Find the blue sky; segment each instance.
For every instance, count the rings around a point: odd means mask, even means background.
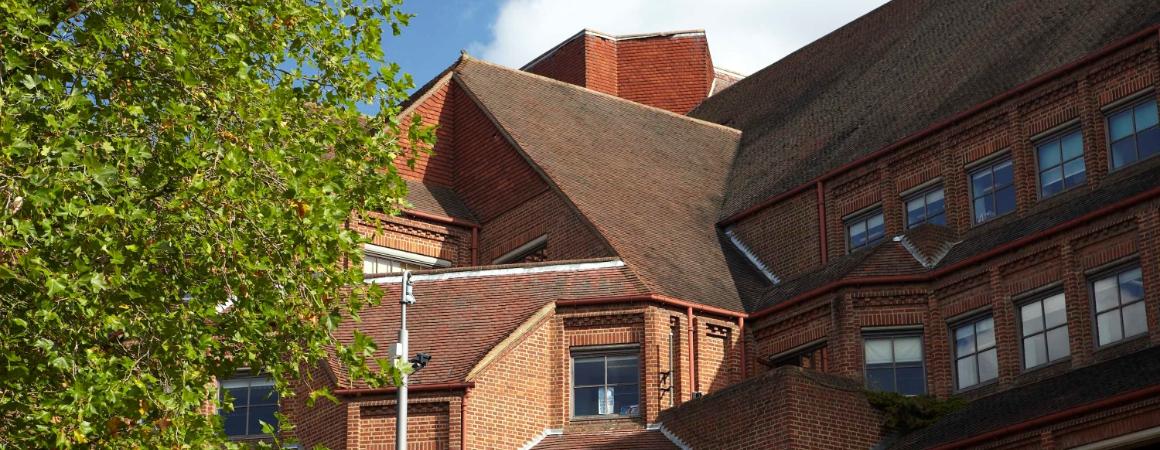
[[[613,34],[625,34],[694,29],[705,29],[715,65],[745,74],[755,72],[814,40],[881,5],[884,0],[626,0],[409,0],[402,9],[416,14],[401,36],[386,38],[386,56],[412,75],[416,86],[421,86],[453,62],[462,50],[467,50],[472,56],[513,67],[520,66],[583,28],[589,28]]]

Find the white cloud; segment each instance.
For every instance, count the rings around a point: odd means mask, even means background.
[[[612,34],[627,34],[692,29],[705,29],[715,65],[747,74],[758,70],[882,4],[885,0],[831,0],[827,2],[804,0],[603,0],[503,0],[496,21],[493,25],[491,42],[474,43],[468,48],[484,59],[517,68],[585,27]]]

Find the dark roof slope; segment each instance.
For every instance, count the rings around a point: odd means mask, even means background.
[[[543,172],[611,244],[616,252],[653,292],[734,310],[743,309],[737,288],[731,276],[757,277],[756,272],[735,273],[743,265],[731,264],[722,247],[715,224],[726,177],[740,133],[733,130],[546,78],[467,58],[456,70],[456,79]]]
[[[421,280],[414,283],[414,294],[419,301],[408,309],[408,325],[412,354],[424,352],[434,356],[428,366],[411,377],[412,384],[425,384],[461,382],[478,362],[492,349],[544,306],[561,298],[640,294],[645,292],[643,288],[623,266],[580,271],[563,271],[493,276],[477,276],[431,281]],[[335,334],[341,342],[351,342],[354,329],[370,336],[379,347],[375,357],[387,357],[391,343],[396,342],[399,325],[399,304],[394,301],[384,301],[381,305],[368,307],[361,313],[361,322],[345,320]],[[340,387],[364,387],[360,382],[353,385],[342,369],[332,362]],[[577,261],[495,266],[484,270],[520,267],[545,267]],[[462,269],[450,269],[414,272],[418,274],[451,274],[480,269],[473,267]],[[387,299],[396,299],[399,295],[399,283],[382,285]],[[590,260],[578,262],[598,262],[610,260]]]
[[[1160,347],[1154,347],[1136,353],[1106,362],[1085,367],[1036,383],[975,400],[963,409],[953,413],[931,426],[902,437],[893,448],[902,449],[916,449],[927,448],[968,438],[980,434],[1119,395],[1160,384]]]
[[[548,436],[532,448],[536,450],[604,450],[608,449],[629,450],[675,450],[679,448],[658,430],[650,430],[637,429],[631,430],[598,431],[579,433],[570,433]]]
[[[408,191],[407,200],[413,205],[411,209],[423,212],[470,220],[476,220],[470,209],[466,207],[452,188],[438,185],[424,183],[412,180],[406,180]]]
[[[1160,21],[1160,1],[1140,0],[895,0],[754,74],[706,100],[689,115],[740,129],[745,132],[733,168],[721,217],[728,216],[967,109],[1050,70],[1077,59],[1113,41]]]

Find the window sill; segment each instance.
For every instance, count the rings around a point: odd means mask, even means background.
[[[991,387],[998,385],[998,378],[997,378],[963,388],[958,388],[953,391],[954,394],[970,395],[972,396],[977,395],[981,396],[990,393]]]
[[[640,419],[641,415],[638,414],[634,415],[607,415],[585,416],[574,416],[570,418],[571,421],[576,422],[587,422],[610,421],[619,421]]]
[[[1097,345],[1093,351],[1093,358],[1098,361],[1102,361],[1115,358],[1134,351],[1141,350],[1146,347],[1150,334],[1148,330],[1142,333],[1134,336],[1124,338],[1119,341],[1102,345]]]

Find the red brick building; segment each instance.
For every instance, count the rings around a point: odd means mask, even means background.
[[[516,71],[464,56],[416,92],[405,108],[438,128],[435,150],[412,169],[400,165],[413,205],[381,226],[356,224],[368,237],[366,279],[398,295],[400,269],[414,269],[416,304],[409,315],[412,351],[434,356],[411,380],[408,429],[412,449],[759,448],[1135,448],[1160,442],[1160,157],[1157,87],[1160,80],[1160,3],[1135,0],[1037,2],[1025,0],[982,2],[896,0],[744,79],[714,67],[702,31],[615,36],[584,30]],[[325,362],[298,389],[329,385],[341,400],[306,408],[300,395],[280,402],[304,447],[393,449],[395,389],[371,389]],[[884,428],[884,415],[867,401],[868,389],[968,399],[969,404],[925,428],[903,434]],[[398,306],[384,304],[342,330],[345,339],[357,328],[387,348],[398,327]],[[253,389],[262,382],[234,381],[238,389]]]

